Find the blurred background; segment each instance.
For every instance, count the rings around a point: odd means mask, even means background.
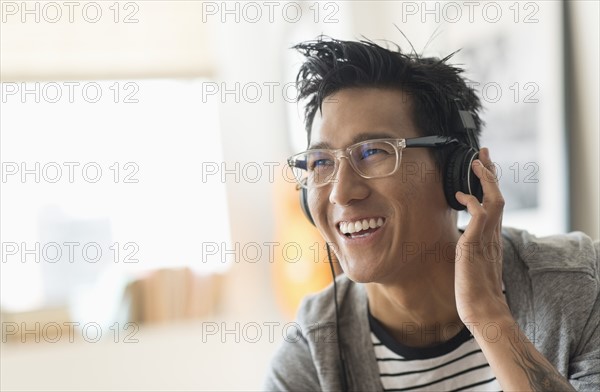
[[[259,390],[270,356],[295,325],[293,319],[301,298],[328,285],[331,279],[323,241],[301,214],[291,174],[285,168],[286,157],[307,147],[301,107],[295,103],[294,79],[302,59],[290,47],[323,34],[342,39],[365,39],[430,56],[443,57],[461,48],[450,62],[462,66],[485,106],[482,145],[490,147],[507,203],[503,224],[527,229],[540,236],[577,230],[599,238],[599,99],[599,7],[596,1],[495,2],[325,1],[270,2],[150,1],[1,1],[0,70],[2,100],[0,105],[1,201],[1,301],[0,388],[4,390]]]

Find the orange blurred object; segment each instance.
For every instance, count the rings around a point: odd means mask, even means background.
[[[299,192],[289,178],[281,178],[274,183],[275,195],[275,241],[277,242],[273,266],[273,274],[275,294],[278,303],[284,314],[291,319],[294,317],[302,298],[308,294],[322,290],[332,282],[332,278],[325,243],[316,227],[311,224],[302,212],[299,201]],[[334,265],[337,271],[337,261],[332,253]]]

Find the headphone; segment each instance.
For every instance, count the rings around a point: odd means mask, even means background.
[[[450,148],[443,170],[443,188],[446,200],[449,206],[454,209],[459,211],[467,208],[456,199],[455,194],[458,191],[475,196],[481,204],[483,197],[483,190],[479,179],[472,170],[471,166],[473,161],[478,158],[480,149],[474,133],[476,126],[472,113],[464,109],[459,99],[455,97],[454,101],[456,108],[452,117],[451,123],[456,133],[460,135],[458,139],[453,139],[449,145],[443,148]],[[304,214],[311,223],[315,225],[314,221],[309,209],[307,191],[306,187],[300,187],[300,191],[299,195],[301,208]]]

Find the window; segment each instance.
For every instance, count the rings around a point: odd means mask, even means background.
[[[24,311],[46,306],[63,306],[68,303],[78,308],[101,281],[115,289],[135,275],[154,268],[188,266],[201,273],[221,272],[228,267],[216,257],[203,261],[203,245],[229,243],[229,224],[225,183],[203,179],[204,164],[223,161],[218,118],[218,103],[202,99],[202,79],[160,80],[2,83],[1,143],[2,167],[1,231],[2,237],[1,305],[4,311]],[[104,299],[94,304],[99,310],[108,308],[118,290],[106,290]]]

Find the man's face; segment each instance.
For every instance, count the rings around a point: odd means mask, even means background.
[[[440,173],[430,152],[423,148],[403,149],[400,167],[393,175],[384,178],[364,179],[355,172],[346,159],[341,159],[336,179],[322,187],[308,190],[308,199],[311,213],[320,232],[333,247],[347,276],[357,282],[376,282],[383,283],[398,278],[400,273],[424,266],[423,261],[436,261],[435,243],[455,227],[455,217],[445,201]],[[422,136],[414,126],[409,98],[402,91],[372,88],[354,88],[342,90],[328,97],[323,104],[321,112],[317,111],[312,128],[310,146],[325,144],[324,148],[339,149],[364,140],[387,137],[396,138],[409,138]],[[363,234],[359,232],[351,236],[343,234],[340,227],[343,222],[354,225],[359,221],[370,220],[384,224]],[[430,250],[429,257],[420,255],[423,250]]]

